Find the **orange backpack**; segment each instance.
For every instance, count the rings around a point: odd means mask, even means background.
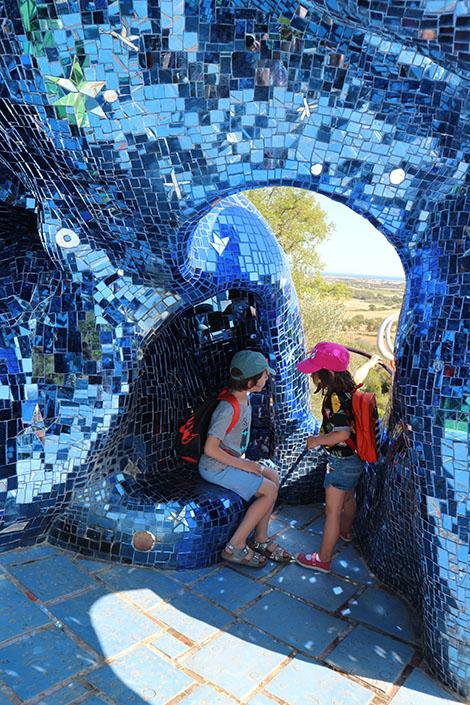
[[[378,412],[375,393],[358,391],[358,387],[363,385],[358,385],[352,394],[352,410],[354,418],[354,425],[356,437],[356,444],[351,438],[346,441],[349,447],[356,451],[361,460],[371,463],[377,462],[379,445],[380,433],[378,418]]]

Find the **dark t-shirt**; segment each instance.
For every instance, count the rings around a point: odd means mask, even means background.
[[[323,419],[320,434],[325,434],[336,431],[350,430],[352,439],[355,443],[355,436],[354,419],[352,409],[352,394],[349,392],[335,392],[324,397],[322,408],[322,417]],[[325,446],[325,449],[332,455],[338,457],[351,457],[355,452],[348,446],[346,442],[342,442],[333,446]]]

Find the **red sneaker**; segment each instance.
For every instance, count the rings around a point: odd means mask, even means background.
[[[316,570],[325,573],[331,573],[331,561],[328,562],[320,561],[317,553],[315,552],[311,554],[305,554],[301,553],[297,554],[295,559],[298,564],[305,568],[310,569]]]

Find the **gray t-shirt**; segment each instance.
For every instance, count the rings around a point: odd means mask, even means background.
[[[226,432],[232,420],[234,411],[232,405],[226,401],[220,401],[214,411],[209,425],[208,434],[216,437],[221,441],[220,446],[223,450],[227,450],[231,454],[239,457],[244,454],[249,443],[251,420],[251,407],[249,403],[246,405],[240,403],[240,416],[238,421],[233,428],[228,434]],[[200,465],[208,470],[220,470],[225,469],[226,465],[204,454],[200,457]]]

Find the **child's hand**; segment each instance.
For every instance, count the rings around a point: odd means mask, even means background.
[[[383,362],[380,356],[376,354],[373,354],[370,359],[369,362],[371,367],[375,367],[376,366],[380,363]]]
[[[255,461],[246,460],[244,464],[244,470],[245,468],[248,472],[252,472],[258,475],[263,475],[263,466],[259,463]]]
[[[307,448],[310,450],[315,448],[319,446],[320,445],[319,440],[319,436],[309,436],[307,439]]]

